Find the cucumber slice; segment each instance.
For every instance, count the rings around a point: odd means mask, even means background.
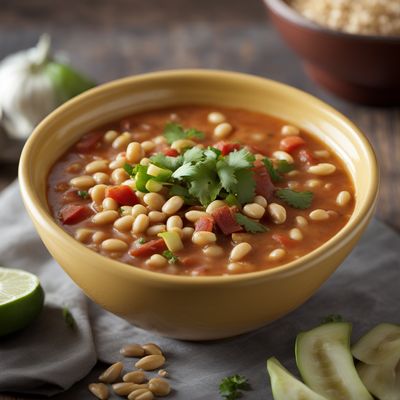
[[[270,378],[272,391],[274,400],[327,400],[326,398],[314,392],[294,376],[285,368],[282,365],[276,358],[273,357],[267,360],[267,368]]]
[[[343,322],[334,322],[325,324],[306,332],[301,333],[297,336],[296,343],[296,360],[298,368],[304,381],[311,389],[330,400],[374,400],[368,392],[358,375],[354,364],[350,349],[351,324]]]
[[[384,364],[389,358],[396,357],[398,361],[400,358],[400,326],[398,325],[386,323],[382,323],[374,327],[359,340],[352,348],[352,352],[353,356],[364,363],[373,365],[374,364]]]
[[[369,365],[361,362],[357,366],[357,370],[362,381],[369,391],[380,400],[400,400],[400,364],[393,359],[387,363],[379,365]]]

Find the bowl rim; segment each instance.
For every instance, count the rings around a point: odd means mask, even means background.
[[[319,24],[305,17],[291,7],[289,5],[285,0],[263,0],[266,6],[273,12],[294,24],[314,31],[318,31],[333,36],[341,37],[345,39],[378,42],[400,43],[400,36],[390,35],[376,35],[353,33],[333,29]]]
[[[371,145],[365,135],[346,117],[331,106],[308,93],[288,85],[262,77],[233,71],[200,69],[176,69],[135,75],[111,81],[91,89],[66,102],[51,113],[39,123],[25,144],[20,158],[18,175],[21,194],[26,207],[39,226],[45,226],[46,234],[50,231],[52,235],[60,237],[69,246],[78,246],[81,253],[94,258],[101,269],[104,265],[119,274],[132,274],[138,277],[158,283],[199,286],[218,285],[222,286],[237,283],[246,284],[252,281],[265,279],[294,273],[306,268],[322,258],[327,258],[333,254],[337,246],[342,242],[350,239],[359,226],[372,215],[378,192],[379,178],[377,159]],[[190,78],[227,79],[237,82],[265,85],[284,91],[289,95],[301,96],[305,101],[310,102],[317,108],[321,108],[346,124],[353,131],[372,166],[370,173],[370,189],[357,215],[331,238],[320,246],[300,258],[270,269],[234,275],[196,276],[175,275],[147,270],[109,258],[88,248],[83,244],[79,242],[59,226],[47,208],[43,205],[31,184],[28,159],[36,141],[41,139],[43,128],[68,110],[95,96],[99,96],[104,92],[140,82],[173,78]]]

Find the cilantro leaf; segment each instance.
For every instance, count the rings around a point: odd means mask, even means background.
[[[146,241],[144,237],[141,237],[136,240],[137,243],[142,245],[142,244],[146,243]]]
[[[254,162],[255,158],[256,157],[245,148],[243,148],[243,149],[235,151],[230,152],[225,158],[228,165],[236,169],[248,168],[252,167],[252,163]]]
[[[182,165],[176,170],[175,170],[172,176],[175,179],[179,179],[185,177],[191,177],[195,175],[196,167],[196,165],[190,163],[186,163]]]
[[[262,160],[271,178],[272,182],[278,182],[282,181],[282,178],[278,172],[274,167],[271,160],[267,157],[266,157]]]
[[[233,191],[237,199],[240,204],[244,204],[250,202],[254,199],[256,183],[253,177],[254,173],[251,169],[243,169],[236,172],[237,183],[234,188]]]
[[[235,176],[235,169],[231,166],[224,160],[219,160],[216,165],[217,173],[221,182],[222,187],[228,192],[231,192],[237,182],[238,182],[236,177]]]
[[[82,199],[86,199],[90,196],[89,195],[88,191],[82,190],[78,190],[77,192],[78,196],[82,198]]]
[[[262,233],[268,231],[268,228],[264,225],[245,216],[245,215],[238,213],[235,214],[235,219],[238,224],[244,227],[244,228],[247,232],[254,233]]]
[[[295,168],[294,164],[291,164],[289,163],[285,160],[279,160],[278,163],[276,170],[278,173],[283,174],[287,173],[291,171]]]
[[[204,133],[193,128],[191,128],[185,131],[180,125],[173,122],[170,122],[165,125],[164,129],[163,134],[166,138],[168,143],[171,144],[176,140],[185,139],[195,138],[202,139],[204,138]]]
[[[183,161],[183,157],[181,156],[173,157],[164,155],[163,153],[158,153],[150,157],[150,159],[152,163],[161,168],[168,169],[174,171],[182,165]]]
[[[165,250],[162,254],[168,261],[171,264],[179,263],[179,257],[178,257],[175,255],[169,250]]]
[[[183,158],[185,163],[192,162],[196,162],[200,161],[203,157],[203,150],[197,147],[193,147],[184,152]]]
[[[338,322],[343,322],[345,321],[343,317],[339,314],[331,314],[322,319],[321,324],[324,324]]]
[[[210,146],[204,151],[204,154],[206,158],[217,159],[221,156],[222,153],[221,150],[218,149],[214,147]]]
[[[238,399],[241,395],[240,389],[245,391],[250,390],[250,386],[248,380],[244,376],[236,375],[226,377],[221,380],[219,387],[219,391],[222,397],[228,400],[234,400]]]
[[[289,205],[294,208],[301,209],[305,209],[310,207],[312,202],[313,197],[313,193],[308,191],[300,192],[295,191],[291,189],[285,188],[283,189],[278,189],[275,193],[275,195],[284,201]]]
[[[217,178],[215,170],[215,160],[201,162],[195,165],[195,171],[191,178],[189,190],[189,193],[193,196],[199,199],[200,203],[204,206],[206,206],[210,203],[216,199],[221,189],[221,184]]]

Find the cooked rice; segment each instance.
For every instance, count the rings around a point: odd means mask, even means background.
[[[400,35],[400,0],[288,0],[289,4],[300,13],[307,18],[321,25],[326,26],[332,29],[353,33],[371,35]]]

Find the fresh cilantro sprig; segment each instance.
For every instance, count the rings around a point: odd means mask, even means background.
[[[193,128],[188,129],[184,130],[178,123],[170,122],[165,125],[163,133],[169,144],[172,144],[174,141],[182,139],[192,139],[190,138],[204,139],[204,133]]]
[[[165,250],[162,254],[168,261],[171,264],[179,263],[179,257],[174,254],[169,250]]]
[[[237,374],[235,375],[229,376],[222,379],[219,386],[219,390],[220,394],[224,399],[229,400],[234,400],[238,399],[241,395],[241,391],[245,391],[250,390],[250,385],[247,378],[243,376]]]
[[[78,196],[82,198],[82,199],[86,199],[90,196],[89,195],[88,191],[82,190],[78,190],[77,192]]]
[[[279,189],[275,191],[275,195],[292,207],[299,209],[305,209],[310,207],[312,203],[313,197],[313,193],[308,191],[300,192],[295,191],[287,188],[282,188],[284,189]]]
[[[252,233],[262,233],[268,231],[268,228],[264,225],[245,216],[245,215],[238,213],[235,214],[235,219],[237,223],[243,227],[247,232]]]
[[[271,160],[267,157],[263,158],[263,162],[271,178],[272,182],[277,183],[277,182],[281,182],[283,179],[282,174],[288,173],[294,169],[294,165],[293,164],[289,164],[286,160],[279,160],[276,169],[274,166]]]

